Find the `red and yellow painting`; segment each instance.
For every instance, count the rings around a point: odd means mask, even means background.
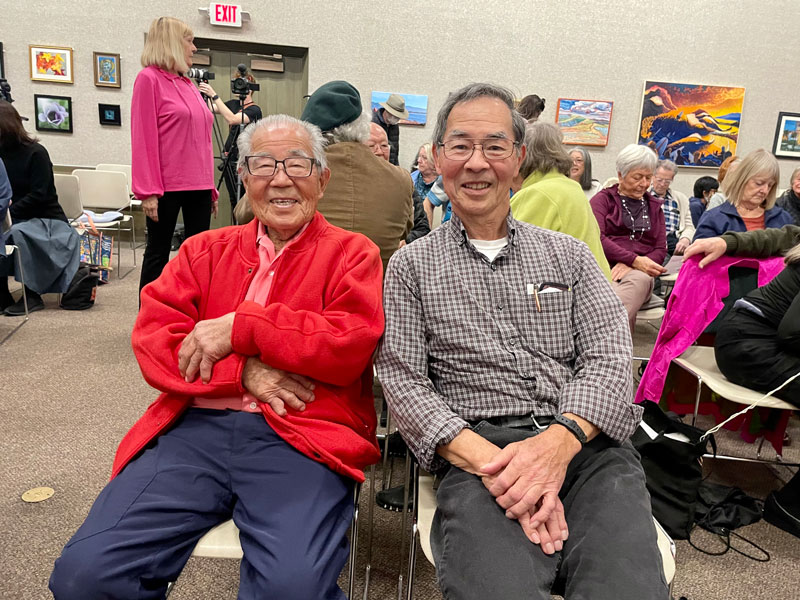
[[[733,87],[646,81],[644,88],[638,143],[649,146],[662,158],[670,159],[680,166],[701,167],[718,167],[728,157],[736,153],[745,89],[741,87]]]
[[[29,47],[30,59],[30,75],[32,80],[65,83],[73,83],[72,62],[72,48],[51,46],[33,46]]]

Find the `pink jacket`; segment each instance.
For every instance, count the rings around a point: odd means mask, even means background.
[[[732,266],[758,268],[758,287],[768,284],[784,267],[783,257],[763,259],[729,256],[724,256],[702,269],[698,267],[700,257],[691,257],[684,262],[669,301],[650,360],[636,392],[635,402],[640,403],[646,400],[660,402],[668,370],[672,359],[680,355],[692,344],[719,313],[723,306],[722,299],[729,295],[728,269]]]
[[[167,191],[198,190],[213,189],[212,198],[218,197],[214,181],[214,163],[211,136],[213,116],[197,89],[188,78],[168,72],[156,66],[148,66],[138,74],[134,84],[131,109],[132,173],[132,192],[136,198],[143,199],[152,195],[161,196]]]

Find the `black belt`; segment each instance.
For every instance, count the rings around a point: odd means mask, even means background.
[[[520,428],[543,429],[550,425],[554,420],[554,416],[550,415],[537,416],[530,413],[525,415],[489,417],[468,422],[473,427],[484,421],[495,426],[509,428]]]

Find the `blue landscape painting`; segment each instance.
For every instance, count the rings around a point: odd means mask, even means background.
[[[427,120],[427,115],[428,95],[405,94],[396,92],[379,92],[373,91],[371,98],[371,107],[373,111],[381,108],[380,103],[385,102],[392,93],[396,93],[404,98],[409,115],[408,119],[401,120],[400,124],[421,126],[426,124]]]

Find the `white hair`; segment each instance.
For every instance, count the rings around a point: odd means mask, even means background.
[[[370,131],[371,115],[362,112],[356,119],[348,123],[343,124],[324,134],[326,139],[331,143],[352,142],[356,142],[366,144],[370,135]]]
[[[618,156],[615,164],[617,172],[624,177],[631,171],[635,169],[644,168],[654,172],[658,161],[656,154],[647,146],[636,144],[630,144],[625,146]]]
[[[239,136],[237,144],[239,151],[239,157],[237,167],[241,173],[246,173],[245,164],[246,157],[252,153],[252,139],[257,132],[266,132],[276,129],[294,127],[305,131],[308,135],[312,151],[313,157],[318,163],[320,171],[328,167],[324,149],[326,142],[319,128],[315,125],[284,114],[273,114],[248,125]]]

